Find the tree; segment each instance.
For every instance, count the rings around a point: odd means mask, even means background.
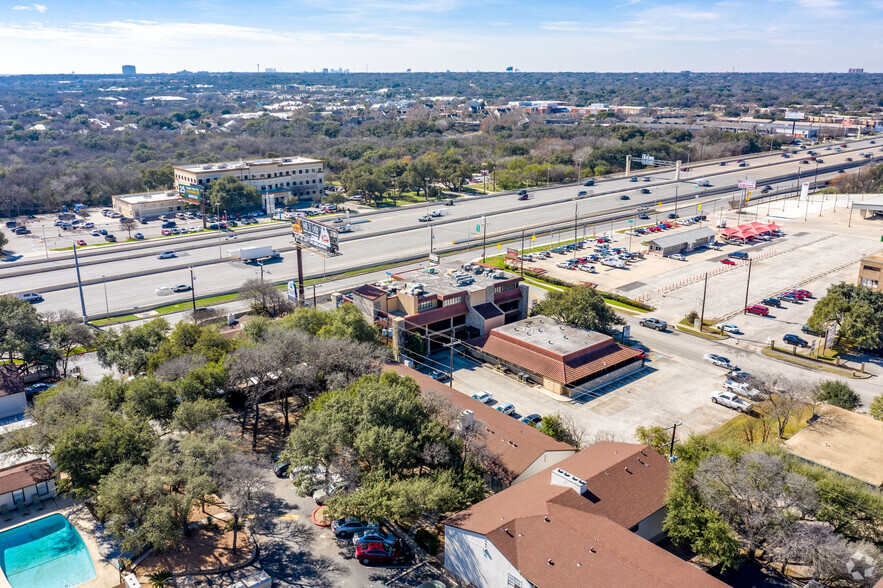
[[[224,176],[211,182],[206,195],[208,207],[222,211],[232,212],[249,211],[261,207],[261,195],[257,187],[245,184],[232,176]]]
[[[294,309],[294,305],[283,292],[269,283],[257,278],[252,278],[245,282],[239,291],[239,298],[250,302],[251,311],[256,315],[274,318],[290,312]]]
[[[152,588],[162,588],[167,585],[170,580],[174,577],[172,572],[168,570],[162,570],[153,573],[148,576],[148,580],[150,583]]]
[[[95,333],[90,327],[71,317],[67,317],[50,324],[48,337],[50,345],[55,349],[61,361],[63,378],[66,378],[70,356],[73,351],[78,348],[87,349],[92,346],[95,340]]]
[[[549,415],[543,418],[539,425],[536,427],[543,433],[559,441],[566,441],[568,434],[561,421],[560,415]]]
[[[304,307],[297,309],[282,321],[283,325],[289,328],[297,329],[322,338],[348,339],[364,342],[377,342],[377,330],[364,317],[356,306],[349,304],[344,304],[331,311],[325,311]]]
[[[0,253],[2,253],[4,248],[8,243],[8,238],[4,232],[0,230]]]
[[[785,377],[780,374],[760,373],[751,378],[750,385],[761,393],[766,399],[763,410],[763,416],[775,419],[777,438],[784,438],[786,430],[795,411],[807,404],[811,398],[809,391],[811,387],[807,382],[790,377]]]
[[[45,339],[44,341],[45,328],[35,308],[29,303],[11,295],[1,295],[0,300],[0,315],[3,319],[0,323],[0,357],[4,358],[11,363],[18,358],[26,363],[23,367],[27,368],[27,364],[41,361],[46,356]]]
[[[346,202],[346,197],[342,193],[338,192],[332,192],[321,197],[321,202],[325,204],[342,204]]]
[[[879,421],[883,421],[883,394],[882,394],[875,397],[870,406],[869,410],[870,416]]]
[[[605,302],[603,297],[593,287],[581,285],[564,290],[550,292],[544,300],[534,306],[531,311],[531,316],[544,315],[574,326],[605,333],[609,333],[613,326],[625,322]]]
[[[136,327],[123,326],[119,332],[105,332],[99,337],[97,355],[100,362],[107,367],[114,367],[121,373],[136,373],[146,368],[152,354],[157,351],[166,338],[169,327],[168,323],[161,317]]]
[[[137,225],[138,224],[136,220],[131,218],[126,217],[122,217],[119,222],[120,226],[123,230],[127,231],[128,239],[132,240],[132,232]]]
[[[233,514],[234,518],[231,525],[234,532],[232,551],[236,551],[236,540],[240,519],[248,520],[250,515],[257,514],[270,497],[270,484],[263,475],[273,465],[266,456],[238,453],[231,455],[220,461],[214,469],[214,475],[221,490],[224,501]]]
[[[229,412],[229,408],[224,400],[220,399],[213,400],[205,398],[199,398],[194,400],[181,402],[174,412],[172,422],[172,428],[190,433],[200,430],[219,419]]]
[[[277,373],[283,366],[279,365],[278,356],[279,350],[270,345],[259,343],[251,346],[241,347],[228,357],[227,366],[231,386],[240,388],[245,395],[254,414],[252,438],[252,451],[257,449],[258,434],[260,421],[260,403],[275,385],[278,378]],[[245,423],[243,419],[243,434]]]
[[[826,294],[817,302],[807,323],[812,328],[821,332],[827,324],[833,323],[839,326],[838,341],[843,338],[850,344],[864,348],[875,349],[883,346],[883,293],[853,284],[842,283],[831,286]]]
[[[824,380],[815,385],[812,391],[813,396],[816,401],[823,402],[848,410],[854,410],[862,405],[860,397],[847,382],[840,380]]]
[[[648,427],[640,426],[635,429],[635,438],[641,443],[649,445],[658,452],[665,455],[669,450],[671,438],[665,428],[657,425],[657,426]]]

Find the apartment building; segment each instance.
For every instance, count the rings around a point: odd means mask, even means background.
[[[258,188],[262,197],[262,207],[268,214],[272,214],[276,208],[283,205],[287,197],[294,196],[300,201],[319,201],[324,191],[323,161],[299,157],[281,157],[267,159],[178,166],[173,167],[176,189],[180,186],[198,186],[206,188],[215,180],[228,176],[232,176],[244,183]]]

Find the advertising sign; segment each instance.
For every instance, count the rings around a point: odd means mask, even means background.
[[[298,294],[297,285],[295,281],[289,281],[287,284],[287,294],[289,301],[296,302],[298,298]]]
[[[332,254],[338,253],[338,229],[329,225],[313,220],[305,218],[295,218],[292,222],[292,230],[293,236],[297,242],[307,246],[316,248]]]
[[[741,179],[737,181],[737,187],[740,189],[756,189],[757,184],[757,180]]]
[[[430,253],[429,255],[429,259],[430,265],[435,266],[439,265],[440,261],[440,257],[438,254]]]
[[[833,348],[835,338],[837,331],[837,325],[833,323],[826,328],[825,334],[825,344],[826,348]]]
[[[202,188],[200,186],[186,185],[179,185],[178,188],[179,196],[188,203],[199,203],[201,199]]]
[[[518,256],[518,250],[516,249],[511,248],[507,248],[507,253],[505,254],[509,257],[513,258],[517,258]]]
[[[805,113],[798,111],[792,111],[790,112],[786,112],[784,116],[786,120],[803,120],[805,117]]]
[[[809,184],[810,183],[806,182],[802,183],[800,193],[800,200],[808,200]]]

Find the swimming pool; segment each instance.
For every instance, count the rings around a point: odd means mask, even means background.
[[[12,588],[58,588],[73,587],[96,578],[96,571],[88,550],[78,532],[65,517],[58,513],[25,524],[7,531],[0,533],[0,566]]]

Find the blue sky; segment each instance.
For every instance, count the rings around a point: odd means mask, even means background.
[[[283,72],[343,67],[355,71],[428,71],[501,70],[511,65],[525,71],[828,71],[844,72],[850,67],[864,67],[866,71],[883,72],[883,0],[723,0],[716,2],[641,0],[544,0],[524,1],[480,0],[249,0],[42,0],[38,3],[10,2],[0,5],[0,74],[119,72],[122,64],[135,64],[140,73],[186,70],[256,71],[258,67],[274,67]]]

